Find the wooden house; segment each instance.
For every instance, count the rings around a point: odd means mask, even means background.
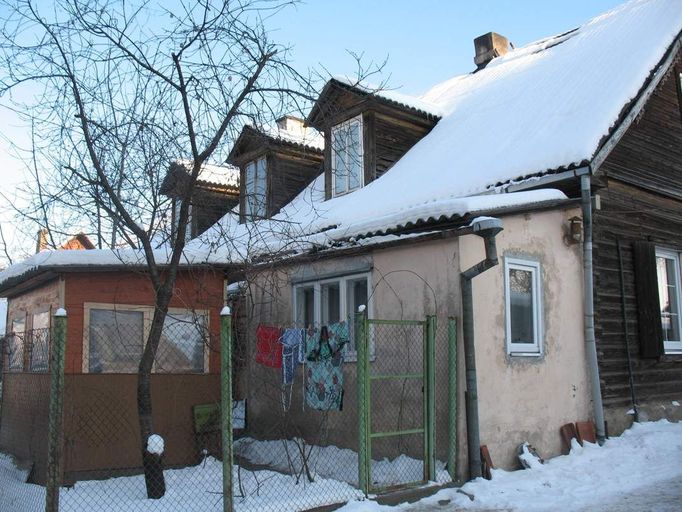
[[[217,304],[222,302],[223,282],[246,281],[249,319],[245,365],[237,377],[248,397],[249,435],[264,438],[282,410],[282,373],[257,362],[256,329],[258,325],[320,326],[350,320],[361,304],[372,319],[413,320],[434,316],[441,326],[472,311],[475,355],[458,345],[457,364],[450,368],[443,337],[436,342],[435,386],[445,390],[449,371],[456,369],[458,418],[453,426],[441,399],[436,405],[430,434],[436,442],[434,457],[444,460],[449,439],[460,440],[458,477],[466,477],[479,446],[464,451],[465,440],[475,439],[474,428],[500,468],[516,467],[516,446],[527,440],[548,457],[561,453],[560,425],[577,420],[593,419],[599,437],[620,431],[631,422],[630,407],[647,417],[680,418],[682,395],[682,185],[682,137],[681,78],[682,13],[678,0],[632,0],[572,30],[513,49],[502,36],[490,32],[475,41],[477,71],[447,80],[416,98],[338,77],[327,82],[305,123],[323,134],[323,142],[296,119],[283,118],[275,130],[244,128],[228,159],[240,169],[240,210],[233,208],[187,245],[188,269],[240,269],[230,276],[210,271],[186,282],[182,290],[193,293],[198,282]],[[74,256],[58,265],[37,259],[0,273],[0,292],[10,297],[10,314],[39,287],[36,278],[68,282],[67,267],[86,275],[83,261]],[[343,356],[344,403],[325,442],[358,450],[357,347],[351,338]],[[372,413],[399,431],[402,410],[426,410],[420,389],[403,402],[397,387],[389,385]],[[371,349],[370,371],[408,360],[416,346],[394,344],[381,348],[376,338]],[[286,410],[298,436],[313,438],[319,426],[297,392]],[[490,240],[484,244],[475,228],[492,217],[501,222],[502,231],[495,230],[497,257],[489,260]],[[466,298],[465,274],[478,265],[488,269],[474,280],[471,299]],[[387,442],[379,457],[403,454],[400,443]],[[469,422],[474,415],[464,399],[477,395],[479,425]],[[76,318],[73,339],[83,339],[85,316]],[[72,349],[75,370],[85,361],[81,347]],[[478,371],[473,381],[464,378],[473,361]],[[276,391],[274,401],[264,400],[268,389]],[[68,310],[85,310],[85,299]],[[421,439],[405,450],[421,450]],[[458,339],[468,338],[459,322]]]

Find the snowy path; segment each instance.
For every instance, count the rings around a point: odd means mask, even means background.
[[[602,448],[588,443],[584,448],[576,444],[569,456],[556,457],[543,465],[538,463],[528,470],[508,472],[494,469],[493,481],[478,479],[463,486],[462,490],[475,497],[473,501],[455,489],[445,489],[412,505],[403,504],[396,507],[381,506],[368,501],[350,503],[340,510],[344,512],[418,512],[470,510],[480,512],[546,512],[560,510],[564,512],[585,512],[597,510],[601,512],[678,512],[682,510],[682,423],[662,422],[636,424],[620,437],[609,439]]]
[[[649,486],[627,494],[616,500],[600,507],[600,512],[679,512],[682,508],[682,478],[677,477],[660,483],[656,485]],[[595,509],[593,507],[589,507],[580,512],[589,512]]]

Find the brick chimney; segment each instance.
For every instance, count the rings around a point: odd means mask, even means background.
[[[36,253],[40,252],[47,249],[49,245],[48,242],[48,230],[45,228],[39,230],[37,234]]]
[[[288,132],[302,136],[307,132],[306,128],[302,119],[292,116],[287,115],[280,118],[276,120],[276,122],[278,129],[284,131]]]
[[[509,50],[509,42],[507,38],[494,32],[490,32],[474,39],[475,53],[474,61],[478,69],[482,69],[491,61],[496,57],[505,55]]]

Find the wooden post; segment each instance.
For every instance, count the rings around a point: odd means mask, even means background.
[[[456,318],[448,318],[448,421],[449,425],[448,438],[448,471],[453,482],[456,481],[457,467],[457,454],[458,442],[457,419],[457,340],[456,342],[457,329]]]
[[[49,404],[48,450],[45,512],[59,512],[59,498],[62,440],[63,399],[64,389],[64,370],[66,337],[67,315],[65,309],[59,308],[54,315],[51,358],[50,362],[51,378],[51,386]]]
[[[223,488],[223,512],[233,512],[233,480],[232,476],[233,456],[232,404],[232,319],[230,307],[224,306],[220,314],[221,318],[221,421]]]

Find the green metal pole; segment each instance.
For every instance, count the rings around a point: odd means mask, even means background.
[[[59,308],[54,315],[51,360],[50,359],[51,381],[48,427],[48,453],[46,483],[46,495],[45,512],[58,512],[59,506],[60,469],[62,446],[62,428],[64,389],[64,374],[67,314],[63,308]]]
[[[369,482],[371,469],[368,459],[372,456],[368,452],[368,446],[369,436],[368,431],[369,425],[367,395],[369,386],[368,377],[367,314],[365,306],[360,306],[356,315],[356,336],[357,368],[356,372],[358,396],[358,486],[366,496],[369,494]]]
[[[455,318],[448,318],[448,422],[449,426],[448,445],[448,470],[453,483],[456,479],[457,469],[457,454],[458,444],[457,421],[457,324]]]
[[[221,311],[221,422],[222,444],[223,488],[223,512],[232,512],[233,508],[233,440],[232,415],[232,320],[230,307],[226,306]]]
[[[426,377],[427,401],[427,444],[428,448],[427,459],[427,472],[428,480],[432,481],[436,481],[435,452],[435,418],[436,414],[435,405],[435,347],[436,317],[432,315],[427,317],[427,338],[426,342],[427,368]]]

